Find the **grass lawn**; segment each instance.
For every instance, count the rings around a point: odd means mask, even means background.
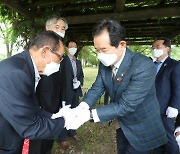
[[[83,88],[90,88],[94,82],[96,78],[98,72],[98,68],[90,67],[85,67],[84,69],[83,67],[84,77],[84,83]]]
[[[53,151],[52,149],[52,154],[115,154],[117,153],[116,149],[115,134],[115,128],[114,124],[109,125],[111,126],[105,125],[105,126],[100,123],[95,123],[87,122],[77,130],[78,137],[81,138],[81,141],[77,142],[73,141],[70,137],[69,140],[67,141],[69,141],[71,145],[70,149],[66,150],[67,151],[62,150],[57,141],[54,144]],[[85,79],[83,88],[90,88],[92,84],[95,80],[97,73],[98,69],[97,68],[87,67],[85,68],[83,68]],[[103,103],[102,98],[101,101],[96,104],[96,108],[102,105]]]

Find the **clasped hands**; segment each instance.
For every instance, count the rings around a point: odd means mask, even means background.
[[[71,110],[70,105],[68,105],[64,106],[64,107],[60,109],[58,113],[52,115],[51,118],[51,119],[55,119],[61,117],[63,117],[65,120],[65,126],[64,126],[67,130],[72,129],[74,130],[77,129],[86,122],[90,120],[90,110],[86,108],[84,108],[80,106],[77,107],[72,109]]]

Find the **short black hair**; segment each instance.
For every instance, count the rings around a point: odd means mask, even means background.
[[[163,44],[165,46],[171,48],[171,43],[170,39],[169,39],[165,37],[159,37],[157,38],[156,38],[154,42],[158,40],[163,40],[164,41]]]
[[[46,45],[50,46],[51,47],[53,51],[57,51],[59,48],[59,40],[62,41],[62,39],[63,38],[59,37],[59,35],[52,31],[46,31],[42,33],[35,38],[31,43],[29,48],[33,47],[33,46],[37,47],[37,49],[41,48]]]
[[[101,34],[101,33],[103,30],[107,30],[109,32],[110,42],[111,45],[116,47],[117,48],[119,44],[120,41],[125,40],[125,38],[126,32],[124,27],[120,25],[120,23],[118,21],[109,19],[104,19],[94,26],[92,33],[93,38],[98,35]]]
[[[77,41],[76,41],[73,39],[69,39],[66,43],[67,48],[70,42],[72,42],[76,43],[76,44],[78,48],[78,45]]]

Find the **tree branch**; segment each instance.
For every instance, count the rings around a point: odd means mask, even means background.
[[[19,13],[23,16],[27,18],[32,19],[32,13],[29,12],[25,9],[17,4],[13,2],[11,1],[13,0],[0,0],[0,2],[4,4],[11,9]]]
[[[115,19],[120,21],[127,20],[133,20],[150,19],[156,19],[164,17],[171,17],[180,16],[180,6],[176,6],[178,7],[168,7],[158,8],[148,9],[136,11],[123,12],[120,14],[116,13],[104,14],[88,15],[82,16],[73,16],[65,17],[67,20],[69,25],[70,24],[78,24],[91,23],[95,23],[108,17],[109,18]]]
[[[123,12],[126,0],[116,0],[116,11],[119,13]]]

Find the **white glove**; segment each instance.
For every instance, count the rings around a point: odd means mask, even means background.
[[[59,110],[60,111],[54,114],[52,114],[51,119],[55,119],[60,117],[64,117],[63,116],[65,112],[69,112],[71,110],[70,107],[72,105],[69,105],[65,106]]]
[[[77,89],[80,85],[80,81],[77,80],[76,82],[73,82],[73,89]]]
[[[178,113],[178,109],[174,108],[169,106],[166,111],[166,114],[168,118],[173,118],[177,117]]]
[[[65,106],[66,102],[67,101],[62,101],[62,107],[65,107],[66,105]]]
[[[60,109],[58,113],[52,115],[51,118],[51,119],[55,119],[61,117],[63,117],[65,121],[64,127],[65,127],[72,124],[77,116],[77,113],[75,112],[76,111],[70,108],[71,105],[66,105],[68,106],[64,106],[64,107]]]
[[[175,129],[174,134],[175,138],[177,136],[176,133],[179,132],[180,132],[180,126],[179,126]],[[179,136],[180,136],[180,135],[179,134]]]
[[[90,110],[87,109],[75,108],[71,110],[75,110],[74,111],[77,115],[73,122],[72,123],[68,123],[66,126],[67,131],[68,130],[71,129],[76,130],[77,129],[86,122],[90,120]]]
[[[180,150],[180,135],[176,137],[177,144],[178,144]]]
[[[90,108],[88,104],[86,102],[82,102],[75,108],[88,109]]]

